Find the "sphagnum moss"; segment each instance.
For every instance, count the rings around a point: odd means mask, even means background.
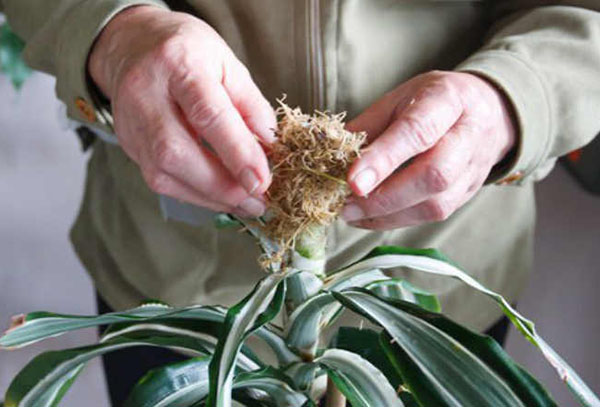
[[[279,120],[276,138],[270,153],[273,177],[271,185],[267,193],[270,209],[269,219],[266,226],[266,233],[281,246],[284,261],[294,248],[302,257],[315,258],[315,251],[324,251],[325,228],[335,220],[351,190],[345,180],[350,166],[359,156],[361,146],[366,142],[366,132],[349,132],[344,126],[345,113],[335,115],[319,112],[312,115],[305,114],[298,108],[292,109],[281,101],[277,113]]]

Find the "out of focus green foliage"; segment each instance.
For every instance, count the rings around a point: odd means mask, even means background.
[[[0,27],[0,71],[6,74],[14,85],[16,89],[20,89],[27,78],[31,73],[31,69],[26,65],[22,58],[22,53],[25,45],[22,39],[21,39],[12,31],[7,23],[3,23]]]

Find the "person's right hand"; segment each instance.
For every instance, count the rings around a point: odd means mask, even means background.
[[[121,146],[128,156],[138,164],[146,182],[153,191],[217,211],[232,212],[244,216],[259,216],[266,210],[262,197],[270,182],[270,173],[266,156],[260,144],[272,142],[276,121],[273,109],[254,83],[247,69],[236,57],[221,37],[207,24],[191,15],[173,12],[152,6],[137,6],[119,13],[104,29],[93,48],[88,66],[91,77],[100,89],[111,101],[116,133]]]

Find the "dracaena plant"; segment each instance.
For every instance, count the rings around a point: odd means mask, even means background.
[[[218,227],[242,226],[257,239],[263,252],[262,262],[268,273],[243,300],[230,308],[202,305],[176,308],[154,301],[133,309],[96,316],[60,315],[41,311],[15,318],[11,329],[0,340],[0,347],[17,348],[79,329],[106,324],[107,328],[97,344],[43,353],[32,360],[12,381],[5,398],[5,407],[56,406],[90,359],[116,350],[138,346],[162,347],[188,352],[190,359],[149,371],[132,390],[125,407],[191,406],[230,407],[234,401],[250,407],[301,407],[321,405],[363,407],[419,406],[424,407],[548,407],[557,405],[539,382],[511,359],[492,338],[475,333],[440,314],[440,304],[434,295],[386,273],[398,266],[448,279],[457,279],[496,303],[519,331],[544,355],[583,406],[600,407],[599,399],[557,353],[536,332],[533,323],[519,314],[501,295],[487,289],[436,250],[378,246],[361,259],[338,270],[324,271],[326,226],[344,194],[338,171],[325,171],[303,159],[301,171],[292,176],[295,158],[289,151],[310,150],[312,141],[337,136],[347,139],[338,115],[332,128],[324,115],[312,119],[285,109],[282,140],[297,130],[310,136],[299,150],[300,133],[290,138],[294,148],[275,148],[274,156],[282,159],[274,167],[274,188],[270,195],[276,211],[272,219],[248,221],[228,215],[217,216]],[[368,327],[339,327],[332,340],[324,341],[324,334],[345,310],[368,322]],[[357,145],[342,154],[328,155],[319,144],[322,158],[329,163],[334,156],[346,163]],[[313,189],[307,194],[289,197],[300,184]],[[285,118],[301,125],[292,128]],[[327,210],[313,211],[324,204]],[[302,208],[294,206],[300,198]]]

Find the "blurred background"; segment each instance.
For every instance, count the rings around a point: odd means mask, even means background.
[[[11,315],[38,310],[84,314],[96,313],[91,282],[76,258],[68,240],[68,230],[76,214],[82,193],[86,158],[73,131],[68,129],[59,103],[54,96],[54,80],[48,76],[35,73],[25,84],[20,92],[16,92],[7,78],[0,74],[0,330],[7,328]],[[539,216],[536,253],[536,271],[519,305],[521,311],[536,322],[540,332],[572,365],[596,392],[600,393],[600,320],[597,311],[600,307],[600,268],[597,255],[600,250],[600,198],[584,191],[564,167],[558,166],[548,178],[537,185]],[[70,347],[93,342],[97,337],[94,329],[54,339],[19,351],[0,351],[0,396],[4,393],[12,377],[36,354],[47,349]],[[571,398],[552,370],[533,347],[513,330],[509,335],[508,352],[548,387],[561,407],[575,406]],[[96,360],[86,368],[63,403],[62,407],[104,407],[108,405],[100,363]]]

